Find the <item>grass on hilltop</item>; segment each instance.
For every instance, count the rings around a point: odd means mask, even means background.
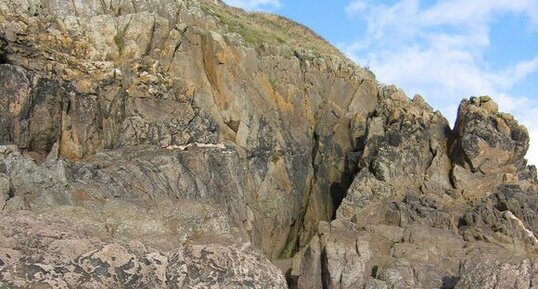
[[[240,34],[246,42],[258,46],[265,44],[270,44],[277,45],[286,44],[291,47],[311,50],[322,54],[343,56],[342,53],[310,29],[302,25],[281,16],[259,12],[249,12],[222,4],[218,4],[213,1],[200,1],[202,12],[206,15],[215,17],[224,25],[228,31]]]

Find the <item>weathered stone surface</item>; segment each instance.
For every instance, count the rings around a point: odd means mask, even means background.
[[[351,63],[334,48],[306,28],[274,15],[244,12],[213,0],[108,1],[4,0],[0,4],[0,245],[0,285],[15,287],[99,288],[105,285],[120,288],[283,288],[285,274],[290,288],[527,288],[534,283],[538,224],[536,167],[526,165],[524,157],[530,141],[527,131],[512,116],[499,112],[496,104],[487,96],[462,101],[454,129],[418,95],[411,99],[395,86],[379,85],[371,73]],[[277,263],[283,274],[267,260]],[[505,278],[495,284],[489,280]]]
[[[8,288],[22,288],[40,286],[44,288],[101,288],[105,287],[124,288],[287,288],[285,279],[273,265],[257,250],[250,245],[234,243],[188,244],[177,246],[171,251],[159,251],[147,247],[137,240],[122,244],[120,236],[111,236],[107,239],[99,238],[99,231],[95,236],[88,225],[81,231],[78,224],[65,220],[52,220],[46,214],[37,216],[28,212],[21,212],[1,219],[3,226],[0,232],[0,286]]]
[[[509,249],[524,251],[525,249],[535,251],[538,244],[535,234],[537,226],[536,193],[523,192],[521,188],[512,186],[500,186],[495,193],[488,198],[482,203],[469,210],[462,219],[460,230],[465,238],[469,240],[485,240],[505,246]],[[508,239],[512,241],[507,243]]]
[[[493,154],[484,158],[483,163],[493,162],[492,156],[502,153],[510,157],[504,162],[497,162],[488,170],[476,175],[471,166],[459,165],[463,152],[458,150],[459,142],[469,137],[457,129],[452,133],[444,119],[440,119],[418,98],[410,102],[394,88],[386,87],[385,91],[389,96],[378,114],[367,119],[365,127],[367,131],[363,149],[356,153],[358,172],[329,229],[319,228],[320,244],[310,244],[304,252],[319,251],[318,247],[330,249],[321,252],[319,257],[302,257],[304,262],[321,268],[305,266],[304,277],[320,270],[324,273],[324,285],[305,283],[312,288],[344,288],[342,281],[349,277],[342,273],[351,267],[357,275],[354,280],[362,280],[351,288],[453,288],[458,285],[464,288],[489,288],[486,280],[503,275],[502,269],[489,269],[495,273],[473,280],[472,274],[465,276],[465,268],[473,270],[466,260],[471,254],[475,263],[504,256],[506,262],[519,262],[521,256],[532,256],[536,255],[535,218],[537,210],[534,205],[537,199],[535,168],[526,166],[516,146],[526,151],[528,136],[516,132],[526,131],[513,120],[507,128],[517,133],[504,140],[492,130],[493,137],[499,137],[487,152],[487,147],[476,149],[482,154]],[[469,114],[468,103],[482,103],[481,114],[474,118],[467,131],[478,133],[478,129],[501,115],[505,119],[513,119],[506,115],[498,113],[493,102],[488,97],[463,102],[457,122],[463,127]],[[356,249],[346,241],[362,239],[374,257],[352,265]],[[336,239],[340,253],[339,263],[328,262],[333,243]],[[469,187],[463,189],[454,176],[459,171],[468,175]],[[502,286],[490,288],[512,288],[512,284],[524,282],[512,276]],[[477,143],[465,142],[469,149]],[[330,283],[333,276],[339,281]],[[525,280],[525,273],[517,273]],[[531,288],[525,282],[522,288]],[[394,136],[403,131],[402,137]],[[341,265],[349,260],[350,265]],[[503,147],[502,142],[511,144]]]
[[[11,190],[9,178],[4,174],[0,172],[0,208],[4,209],[5,204],[6,206],[6,202],[11,196]]]
[[[368,118],[362,125],[366,133],[363,140],[365,145],[359,152],[357,162],[360,169],[353,182],[337,214],[339,218],[356,218],[353,211],[375,201],[390,199],[402,199],[409,193],[438,194],[441,199],[451,190],[449,175],[451,164],[446,154],[450,129],[446,120],[439,114],[423,103],[419,95],[412,101],[394,87],[385,87],[382,93],[385,98],[372,117]]]
[[[469,259],[464,262],[460,269],[461,273],[460,279],[455,287],[456,289],[473,288],[485,289],[502,288],[536,288],[538,268],[534,260],[524,259],[517,262],[504,261],[501,259],[480,258],[479,260],[475,259]]]
[[[321,243],[319,238],[316,234],[307,246],[301,251],[296,254],[293,259],[293,265],[292,270],[290,273],[292,286],[300,289],[313,288],[323,288],[322,271],[322,266],[321,260],[322,252]]]
[[[357,230],[342,223],[331,224],[322,222],[319,229],[319,237],[315,236],[305,250],[296,255],[294,261],[294,269],[291,273],[293,278],[292,287],[299,288],[362,288],[366,282],[366,280],[369,275],[366,271],[372,254],[367,242],[362,238],[357,235]]]
[[[243,188],[264,212],[256,215],[259,221],[251,238],[271,258],[288,257],[300,247],[308,243],[319,220],[330,220],[351,179],[346,156],[353,144],[349,124],[351,119],[371,113],[378,101],[377,84],[368,72],[348,62],[330,46],[308,32],[299,35],[312,38],[321,52],[330,51],[335,55],[320,55],[301,47],[268,45],[252,42],[248,35],[226,30],[215,18],[230,13],[231,9],[213,1],[177,1],[177,5],[154,2],[131,4],[115,1],[104,7],[101,2],[69,3],[46,1],[31,3],[12,0],[4,2],[0,9],[2,17],[9,27],[16,27],[16,39],[7,43],[11,66],[4,66],[5,71],[17,71],[20,99],[41,100],[42,106],[32,102],[31,113],[22,118],[21,137],[7,139],[40,162],[58,142],[59,157],[74,161],[87,159],[102,149],[125,149],[140,145],[160,148],[198,143],[209,144],[233,142],[241,153],[238,166],[248,168],[250,174],[241,180]],[[279,25],[295,26],[281,19],[263,18]],[[245,12],[233,11],[241,17],[251,19]],[[246,31],[263,35],[265,27],[260,31]],[[37,22],[51,28],[42,29]]]
[[[454,129],[456,134],[455,141],[451,148],[451,157],[455,166],[451,176],[456,188],[463,190],[463,194],[466,198],[473,199],[479,198],[484,194],[491,191],[502,182],[517,182],[517,173],[523,169],[526,165],[524,158],[529,145],[529,136],[526,128],[518,123],[511,115],[499,113],[496,103],[488,97],[473,98],[461,102],[458,114],[458,118]]]
[[[392,255],[396,260],[379,269],[377,273],[379,279],[384,280],[390,288],[452,288],[457,279],[460,260],[464,255],[463,252],[464,243],[461,237],[451,232],[445,230],[437,229],[421,225],[414,225],[406,229],[403,240],[392,247]]]
[[[111,234],[171,250],[183,242],[208,238],[229,238],[230,234],[244,242],[250,241],[271,259],[291,256],[310,241],[320,220],[330,220],[352,177],[346,156],[353,144],[349,121],[369,114],[378,103],[377,83],[368,72],[350,63],[333,48],[311,32],[284,19],[267,17],[261,20],[288,27],[290,46],[271,45],[264,22],[249,31],[234,31],[223,17],[233,12],[242,20],[257,21],[252,16],[213,1],[164,1],[132,2],[112,1],[106,5],[99,1],[69,2],[43,0],[31,2],[11,0],[0,3],[0,34],[6,35],[5,51],[9,64],[0,64],[2,87],[2,108],[0,138],[3,144],[14,144],[1,157],[10,188],[2,200],[5,214],[13,214],[20,210],[48,210],[62,218],[80,219],[80,226],[106,226]],[[315,53],[294,39],[313,39]],[[166,210],[147,220],[138,216],[158,211],[167,202]],[[89,217],[91,210],[107,218]],[[123,216],[111,215],[115,205]],[[82,211],[80,216],[69,209],[50,209],[57,207]],[[171,224],[162,224],[167,217]]]

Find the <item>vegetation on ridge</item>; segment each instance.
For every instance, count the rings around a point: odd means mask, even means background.
[[[212,16],[219,20],[225,26],[228,31],[240,34],[246,42],[258,46],[262,44],[286,44],[291,47],[311,50],[323,54],[343,56],[341,52],[307,27],[281,16],[259,12],[249,12],[222,4],[217,4],[212,1],[200,1],[200,8],[205,15]]]

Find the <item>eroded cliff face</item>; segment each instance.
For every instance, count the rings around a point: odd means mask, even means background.
[[[528,145],[528,132],[510,116],[499,112],[493,100],[483,97],[462,101],[454,129],[418,95],[411,100],[395,87],[379,85],[371,73],[355,65],[306,28],[273,15],[249,14],[215,1],[92,1],[8,0],[0,3],[0,143],[0,242],[0,283],[10,287],[99,288],[105,285],[120,288],[421,288],[496,288],[501,285],[478,273],[485,265],[493,275],[526,289],[534,283],[537,220],[535,167],[527,167],[524,158]]]
[[[367,121],[368,132],[364,149],[358,158],[359,169],[337,213],[337,218],[330,223],[320,222],[317,236],[294,257],[291,278],[295,288],[534,288],[538,276],[536,270],[536,200],[537,194],[536,167],[527,165],[523,157],[528,147],[528,132],[509,115],[498,112],[497,105],[488,97],[472,98],[461,103],[454,131],[450,130],[445,119],[426,105],[420,97],[410,100],[397,92],[385,101]],[[320,276],[314,279],[308,276]]]

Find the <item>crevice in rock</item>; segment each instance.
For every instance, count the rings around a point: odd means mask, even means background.
[[[9,43],[8,42],[5,38],[4,36],[0,36],[0,64],[9,64],[7,49]]]
[[[299,289],[297,282],[297,278],[296,277],[291,275],[291,271],[293,270],[289,269],[285,274],[286,282],[288,286],[289,289]]]
[[[328,270],[329,267],[327,253],[326,248],[323,248],[322,252],[321,253],[321,274],[322,288],[325,289],[331,288],[330,273]]]
[[[238,120],[230,120],[224,123],[233,131],[237,134],[240,125],[240,121]]]
[[[150,40],[145,50],[143,55],[146,56],[150,54],[152,48],[154,43],[154,39],[156,32],[156,25],[157,20],[155,16],[154,15],[150,34]],[[136,9],[133,3],[133,7],[136,11]]]
[[[347,195],[348,190],[352,183],[353,179],[357,172],[355,166],[350,164],[351,160],[350,162],[349,156],[347,156],[345,161],[346,165],[346,170],[343,174],[341,178],[341,182],[335,183],[330,184],[330,193],[332,204],[332,211],[331,220],[336,219],[336,213],[341,204],[343,200]]]
[[[8,58],[7,53],[6,53],[1,50],[0,51],[0,64],[8,64],[10,63]]]
[[[166,71],[169,72],[171,68],[177,53],[182,43],[182,42],[180,39],[176,44],[174,48],[174,50]],[[186,28],[185,29],[186,31]]]
[[[11,199],[15,197],[15,191],[11,182],[11,179],[9,183],[8,199],[6,201]]]
[[[313,145],[311,155],[311,164],[313,168],[314,171],[313,172],[315,176],[316,172],[317,174],[318,168],[316,164],[316,158],[319,148],[319,135],[315,132],[314,131],[313,140]]]
[[[442,282],[441,289],[451,289],[455,288],[458,281],[459,281],[459,277],[455,276],[446,276],[442,278]]]
[[[372,268],[370,277],[371,276],[373,278],[377,278],[379,269],[379,266],[377,265],[374,265]]]
[[[346,195],[348,186],[346,186],[347,181],[347,179],[345,183],[332,183],[330,186],[330,193],[332,204],[332,211],[331,220],[334,220],[336,217],[336,212]]]
[[[9,181],[9,187],[7,199],[5,201],[4,205],[0,210],[1,211],[3,211],[8,205],[10,200],[14,198],[15,196],[15,191],[10,178]]]
[[[286,243],[286,247],[281,254],[280,258],[286,258],[294,256],[301,248],[301,240],[305,236],[310,239],[313,232],[307,231],[304,229],[305,218],[310,206],[310,201],[313,196],[312,195],[316,186],[317,180],[316,180],[319,167],[316,163],[316,159],[320,145],[320,137],[316,131],[317,129],[317,124],[314,128],[312,139],[312,146],[310,154],[310,162],[313,172],[308,184],[305,189],[304,197],[304,201],[301,205],[301,210],[297,220],[294,220],[290,227],[290,229]]]

